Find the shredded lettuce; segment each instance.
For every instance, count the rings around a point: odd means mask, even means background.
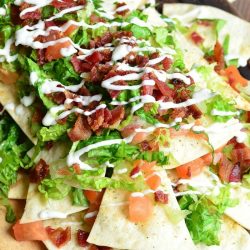
[[[175,44],[172,36],[169,32],[168,29],[162,27],[158,27],[154,29],[155,36],[155,40],[161,47],[170,46],[168,45],[173,45]]]
[[[144,39],[148,40],[150,37],[152,35],[150,30],[146,27],[142,27],[135,24],[129,25],[131,27],[127,28],[131,31],[132,31],[133,35],[138,39]]]
[[[72,188],[72,204],[76,206],[86,206],[84,207],[88,206],[88,201],[86,197],[84,195],[83,190],[82,190],[78,188]]]
[[[246,174],[243,176],[242,182],[242,185],[246,188],[250,189],[250,173]]]
[[[52,126],[48,128],[46,127],[42,127],[38,133],[38,137],[41,141],[45,142],[48,141],[56,141],[63,137],[62,136],[66,134],[68,127],[69,127],[67,123],[65,124],[57,124]]]
[[[42,181],[38,187],[39,192],[43,194],[47,199],[52,199],[59,200],[65,198],[69,193],[71,189],[72,188],[68,185],[64,183],[64,179],[62,178],[60,178],[52,179],[47,178],[43,180]]]
[[[179,201],[180,208],[185,210],[189,210],[191,213],[187,215],[186,219],[186,223],[193,240],[196,244],[201,243],[208,245],[219,245],[219,233],[221,228],[222,218],[226,208],[234,206],[239,203],[237,202],[239,201],[230,199],[230,186],[222,187],[218,196],[210,197],[208,198],[204,196],[189,195],[183,196]],[[212,199],[213,203],[210,201]]]
[[[141,110],[140,108],[137,112],[136,110],[136,115],[140,117],[142,119],[146,121],[147,123],[155,125],[156,124],[160,122],[155,118],[154,117],[155,113],[153,112],[155,111],[153,108],[153,110],[149,112],[145,112],[143,108]]]
[[[207,113],[212,117],[212,119],[218,122],[225,122],[229,120],[235,116],[236,115],[230,115],[224,116],[214,115],[212,114],[213,110],[216,110],[226,112],[231,112],[235,113],[237,111],[234,105],[231,100],[227,99],[223,99],[221,95],[216,95],[216,96],[210,99],[206,102],[207,109]]]
[[[31,148],[32,144],[25,138],[19,128],[7,114],[4,114],[0,119],[0,167],[0,204],[5,205],[7,208],[6,220],[9,222],[13,222],[14,218],[12,209],[8,202],[8,193],[11,185],[15,183],[17,179],[17,172],[20,168],[25,166],[29,161],[29,159],[26,155],[27,151]],[[24,139],[21,138],[24,137]]]

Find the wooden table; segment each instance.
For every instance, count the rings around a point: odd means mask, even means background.
[[[250,21],[250,0],[237,0],[232,4],[233,6],[239,14],[239,16],[240,16],[245,19],[249,21]]]

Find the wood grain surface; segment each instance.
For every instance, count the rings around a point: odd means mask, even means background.
[[[238,0],[236,1],[232,4],[237,11],[241,17],[249,21],[250,21],[250,0]]]

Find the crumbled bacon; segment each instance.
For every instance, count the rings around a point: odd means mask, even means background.
[[[54,145],[53,141],[49,141],[47,142],[46,142],[45,146],[46,150],[50,150]]]
[[[171,58],[166,57],[162,62],[162,63],[164,70],[168,71],[166,70],[170,69],[171,66],[173,62]]]
[[[47,175],[48,177],[49,171],[49,165],[42,159],[40,159],[40,160],[35,166],[32,170],[30,174],[30,181],[34,183],[40,183]]]
[[[154,193],[155,199],[155,201],[163,204],[167,204],[168,202],[168,194],[165,194],[163,191],[159,190]]]
[[[137,55],[135,59],[136,65],[140,67],[146,67],[144,66],[148,63],[149,59],[148,57],[141,55]]]
[[[225,68],[224,54],[224,50],[221,44],[217,41],[214,48],[214,58],[216,63],[217,61],[217,65],[215,66],[215,70],[216,72],[220,72],[221,70]]]
[[[229,182],[241,182],[242,177],[242,173],[240,165],[240,163],[238,163],[234,164],[234,165],[231,172],[229,176]]]
[[[44,65],[46,61],[45,56],[45,51],[47,50],[43,49],[38,49],[37,52],[37,59],[38,63],[40,66]]]
[[[198,45],[202,44],[204,40],[204,38],[196,32],[195,31],[191,33],[191,38],[194,43]]]
[[[130,173],[130,177],[132,178],[134,178],[140,173],[140,169],[139,166],[136,166],[135,169],[134,167]]]
[[[58,9],[62,10],[68,8],[74,7],[80,5],[84,5],[86,4],[86,0],[76,0],[78,1],[70,0],[53,0],[51,4],[53,6]]]
[[[85,117],[81,115],[79,115],[73,127],[68,133],[68,135],[71,141],[74,142],[81,140],[85,140],[89,138],[92,134],[92,132]]]
[[[123,16],[127,14],[129,12],[129,8],[126,9],[121,11],[117,10],[116,9],[116,13]],[[126,6],[127,4],[123,2],[121,3],[117,3],[116,6],[117,9],[120,7]]]
[[[92,13],[89,19],[90,23],[90,24],[94,24],[102,22],[105,22],[105,19],[97,15]]]
[[[71,58],[71,62],[73,66],[75,71],[78,73],[89,72],[92,68],[93,67],[92,64],[79,60],[76,55]]]
[[[123,106],[119,106],[117,107],[109,112],[111,112],[111,118],[109,122],[109,125],[114,125],[118,124],[124,119],[125,113],[125,109]]]
[[[41,108],[39,107],[35,107],[34,113],[32,115],[32,120],[31,118],[32,123],[37,123],[41,124],[41,123],[43,119],[43,113]]]
[[[87,62],[92,64],[93,65],[94,65],[102,61],[103,60],[103,56],[102,55],[99,51],[96,51],[94,52],[90,55],[85,58],[85,62],[86,60]]]
[[[117,32],[113,34],[114,38],[116,39],[124,37],[132,37],[133,35],[134,34],[130,31],[117,31]]]
[[[201,118],[202,114],[201,110],[195,105],[192,105],[188,107],[189,113],[194,117],[192,118],[197,119]]]
[[[56,229],[50,228],[52,227],[47,227],[46,230],[48,234],[49,239],[50,239],[55,246],[59,248],[67,244],[71,239],[71,229],[72,228],[68,227],[65,229],[61,228],[61,227]]]
[[[30,19],[31,20],[37,20],[41,19],[41,11],[42,10],[38,9],[37,10],[25,13],[25,14],[20,16],[21,19],[24,20]],[[21,12],[26,9],[32,7],[32,5],[25,2],[21,3],[21,4],[19,8],[20,12]]]
[[[113,37],[112,33],[108,32],[106,32],[102,37],[98,37],[93,40],[90,41],[90,48],[98,48],[103,46],[107,44],[107,43],[111,43],[113,41]]]
[[[110,90],[108,91],[112,99],[115,98],[117,98],[121,92],[120,90]],[[127,84],[127,82],[123,80],[119,80],[121,81],[118,81],[112,85],[122,86],[126,86]]]
[[[164,97],[165,96],[172,97],[174,96],[174,92],[166,83],[159,80],[160,79],[155,78],[156,85]]]
[[[77,232],[77,241],[79,246],[82,247],[86,247],[88,245],[87,240],[87,239],[89,235],[90,234],[84,231],[79,229]]]
[[[170,116],[172,119],[179,118],[186,118],[188,115],[189,114],[188,109],[187,107],[180,107],[182,108],[177,108],[173,109],[173,110]]]

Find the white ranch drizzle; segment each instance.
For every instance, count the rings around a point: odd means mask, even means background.
[[[222,111],[214,109],[211,111],[211,115],[216,116],[231,116],[238,115],[241,113],[238,111],[234,112],[230,111]]]
[[[35,95],[36,94],[32,93],[28,96],[25,96],[21,98],[21,103],[26,107],[30,106],[34,101],[35,99]]]
[[[53,1],[51,0],[45,0],[41,1],[37,0],[25,0],[21,2],[25,2],[29,4],[34,5],[34,6],[27,8],[22,11],[21,10],[20,16],[22,16],[28,13],[33,12],[40,8],[44,7],[48,5]],[[19,2],[18,2],[17,3],[21,3]],[[16,4],[18,5],[20,4]]]
[[[12,38],[8,40],[7,40],[5,44],[5,47],[2,49],[0,49],[0,62],[4,62],[6,60],[8,62],[12,62],[16,60],[17,59],[17,55],[11,55],[11,46],[14,42],[14,39]]]
[[[116,14],[118,12],[122,12],[128,10],[130,10],[130,8],[126,3],[126,5],[118,7],[116,10]]]
[[[40,219],[45,220],[55,218],[67,218],[67,214],[62,212],[49,210],[44,210],[40,212],[38,216],[39,216]]]
[[[107,140],[92,144],[83,148],[79,150],[74,152],[70,152],[68,156],[67,157],[67,162],[68,166],[72,166],[74,164],[79,164],[80,168],[83,169],[89,169],[89,166],[81,161],[80,158],[83,155],[93,149],[100,148],[98,147],[108,146],[116,144],[121,144],[122,142],[129,143],[133,140],[134,134],[132,134],[132,135],[126,138],[122,139]]]
[[[0,16],[5,16],[6,14],[6,9],[2,7],[0,9]]]
[[[98,213],[98,211],[94,211],[92,212],[86,213],[84,217],[84,219],[87,219],[95,217]]]

